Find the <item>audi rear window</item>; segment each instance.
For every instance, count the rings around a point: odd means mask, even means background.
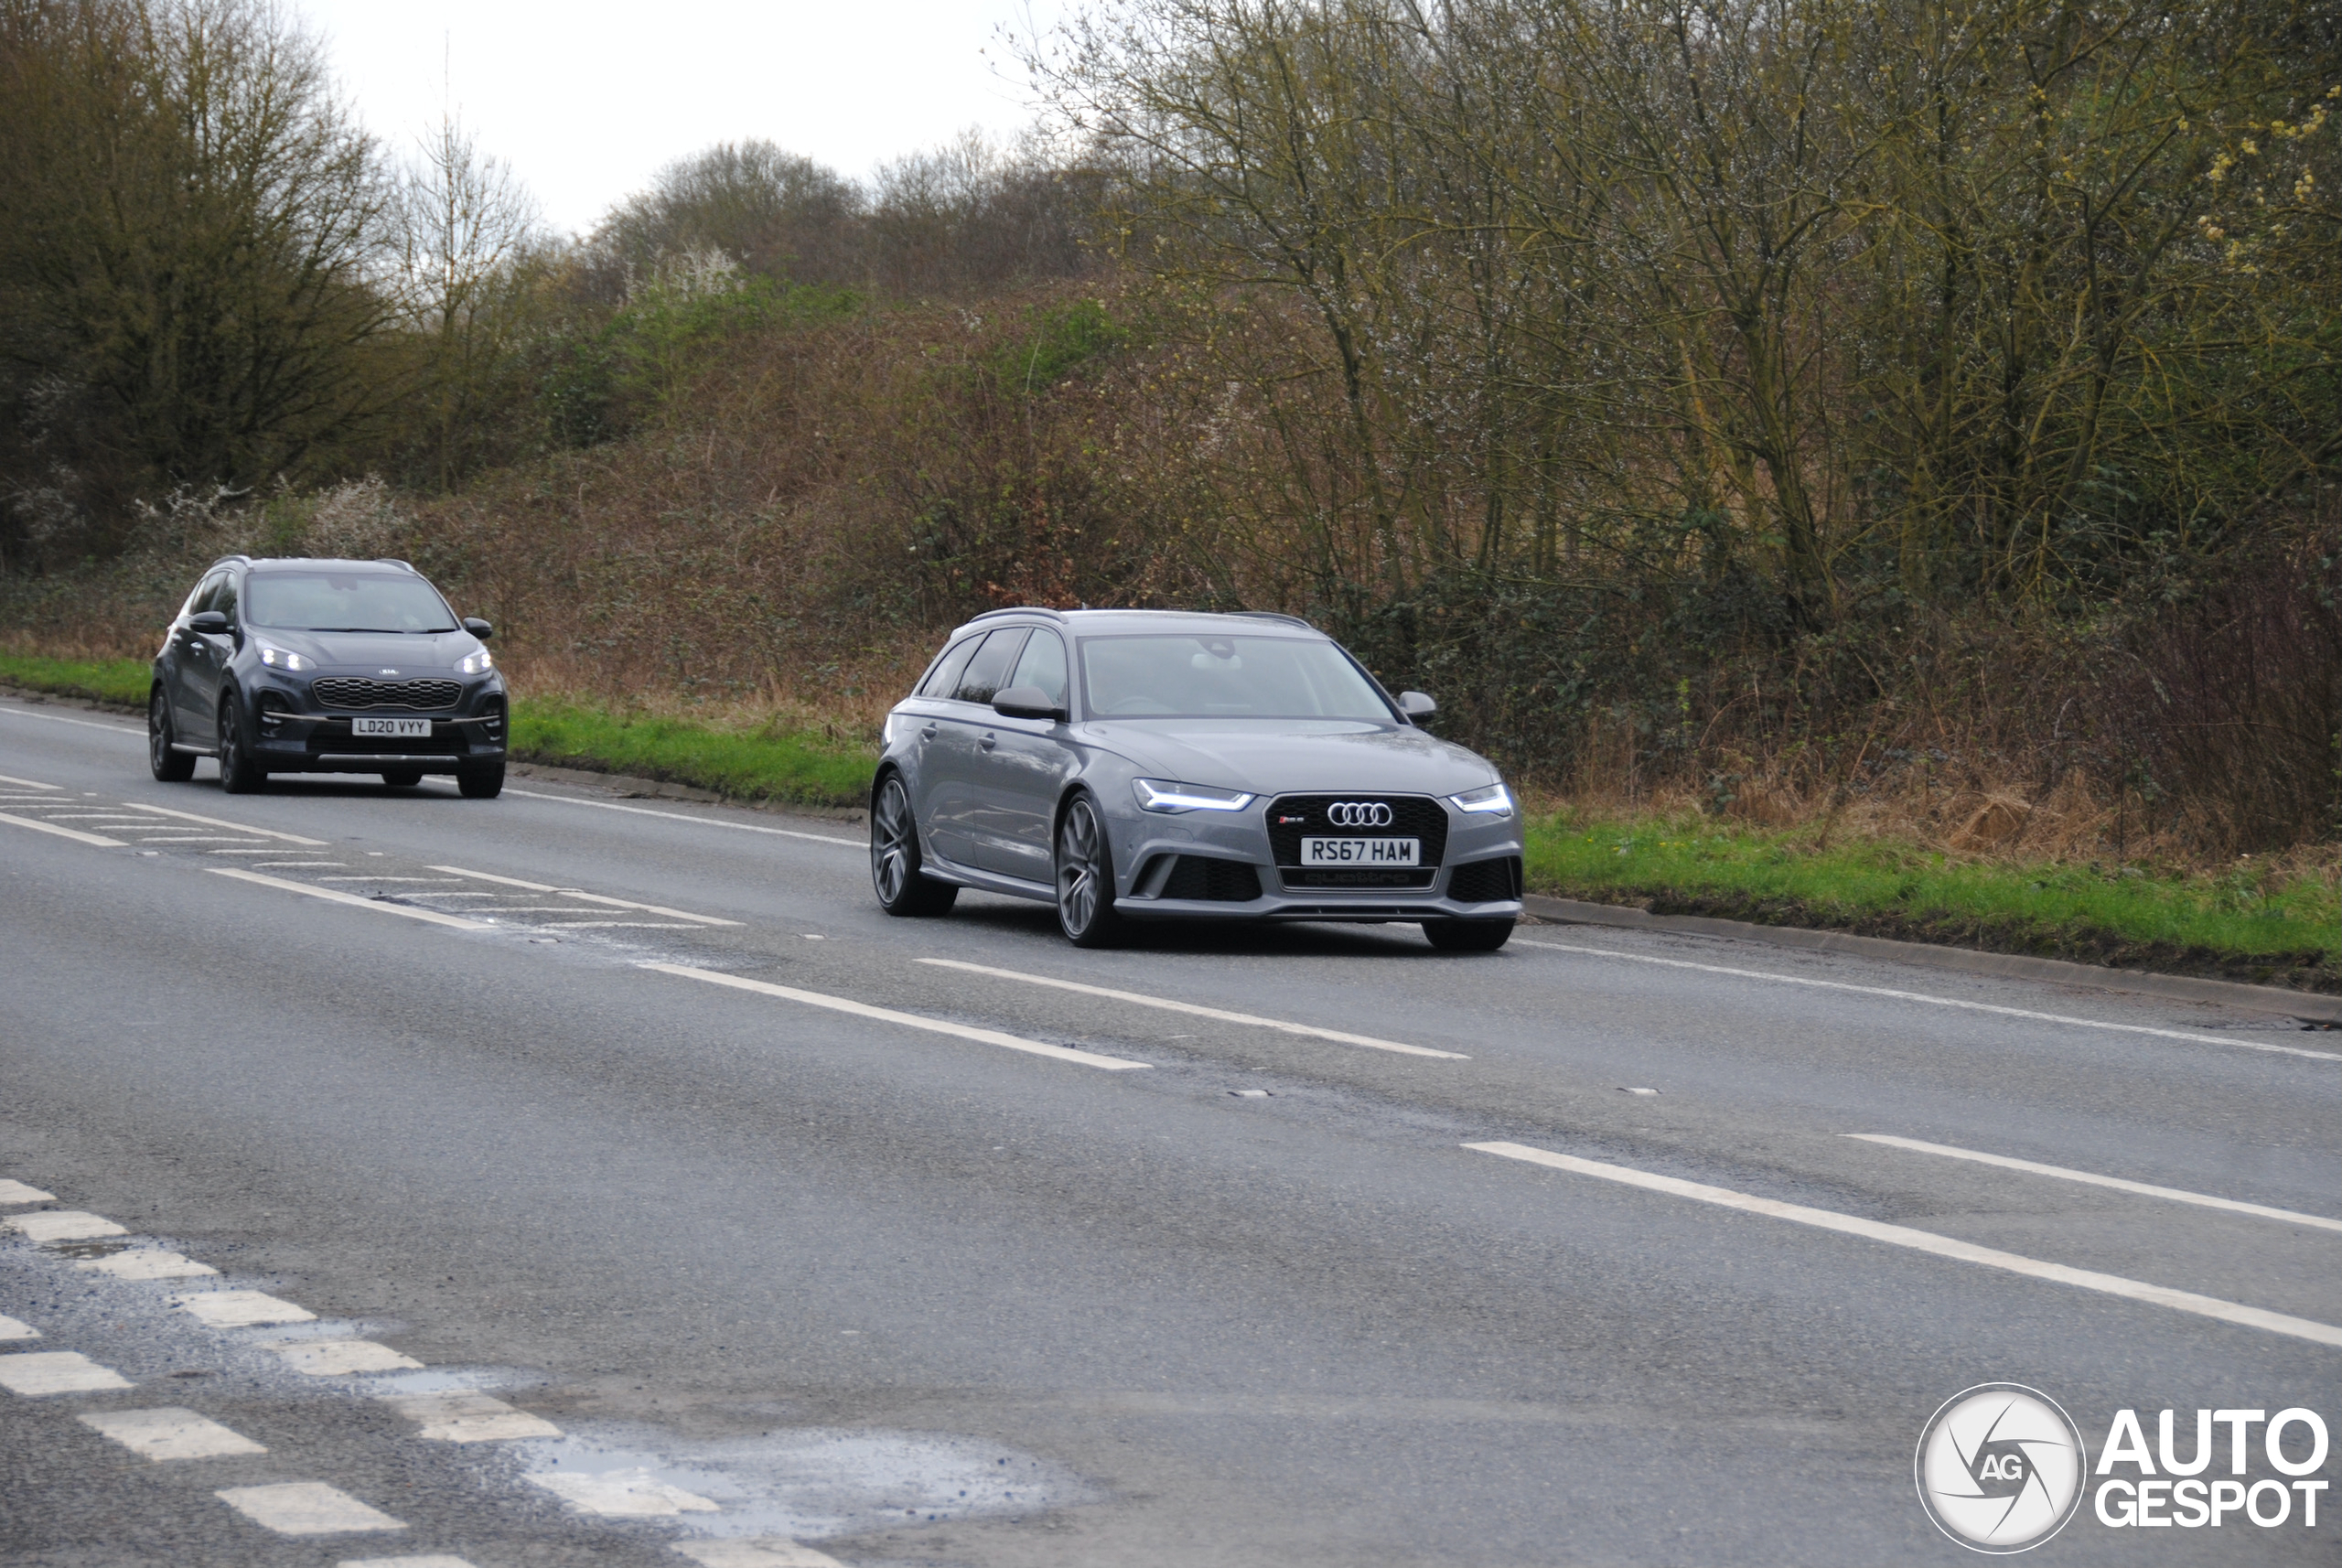
[[[431,585],[418,578],[383,574],[289,573],[252,574],[247,581],[244,621],[250,626],[330,632],[435,633],[457,630],[456,621],[445,602]]]

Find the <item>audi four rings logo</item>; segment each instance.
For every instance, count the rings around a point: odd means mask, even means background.
[[[1327,820],[1330,825],[1351,827],[1384,827],[1393,822],[1392,808],[1387,803],[1379,801],[1336,801],[1327,807]]]

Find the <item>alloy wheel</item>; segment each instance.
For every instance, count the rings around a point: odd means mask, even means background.
[[[1078,798],[1068,809],[1060,829],[1057,874],[1061,924],[1068,936],[1080,940],[1098,922],[1110,875],[1103,832],[1090,801]]]
[[[914,831],[906,790],[897,778],[890,777],[882,788],[872,820],[872,869],[875,889],[883,904],[893,906],[901,900],[915,873],[911,862],[911,837]]]

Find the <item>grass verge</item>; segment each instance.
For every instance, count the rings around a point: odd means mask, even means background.
[[[863,750],[784,728],[721,729],[663,717],[620,715],[585,703],[555,699],[515,699],[512,716],[512,753],[517,759],[635,775],[707,789],[736,798],[834,807],[855,807],[866,802],[876,759]]]
[[[70,660],[0,651],[0,682],[29,690],[125,704],[142,710],[145,704],[151,682],[151,664],[141,660]]]
[[[1531,822],[1528,833],[1527,882],[1536,893],[1638,907],[1659,914],[1696,914],[1771,924],[1850,930],[1862,934],[2342,993],[2342,895],[2326,874],[2247,860],[2219,870],[1961,859],[1914,843],[1880,839],[1828,843],[1811,829],[1743,829],[1696,816],[1618,820],[1564,814]]]

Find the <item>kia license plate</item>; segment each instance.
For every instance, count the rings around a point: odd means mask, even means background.
[[[1308,836],[1301,840],[1301,865],[1305,867],[1331,866],[1413,867],[1420,865],[1420,840],[1416,838],[1319,837]]]
[[[410,738],[428,738],[432,731],[431,721],[424,718],[361,717],[352,718],[353,734],[357,736]]]

